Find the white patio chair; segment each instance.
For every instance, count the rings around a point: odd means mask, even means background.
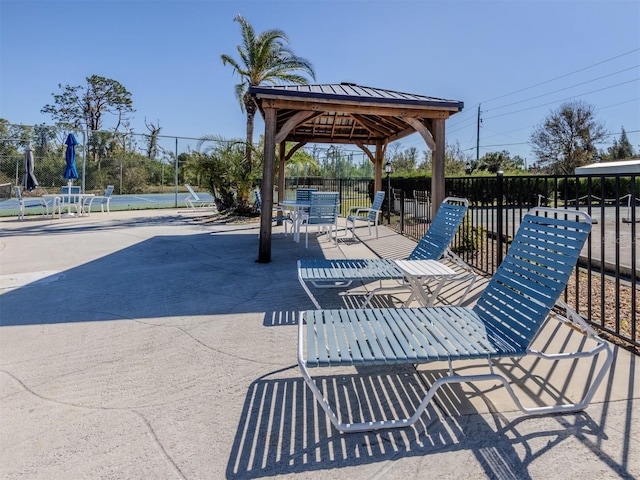
[[[31,197],[27,198],[23,197],[19,186],[15,186],[15,190],[16,198],[19,204],[19,213],[18,218],[20,221],[24,220],[24,215],[26,208],[42,207],[44,210],[43,216],[49,216],[49,208],[51,207],[52,211],[51,216],[53,220],[57,208],[59,216],[61,215],[61,202],[60,197],[54,197],[52,200],[48,201],[40,197]]]
[[[185,184],[185,188],[190,192],[184,200],[190,210],[211,209],[215,209],[216,207],[214,202],[201,199],[200,197],[193,189],[189,184]]]
[[[110,202],[112,194],[114,190],[114,185],[108,185],[103,195],[91,197],[84,203],[82,207],[83,211],[90,215],[92,206],[95,201],[96,205],[100,205],[101,212],[104,213],[106,205],[106,209],[108,216],[110,213]]]

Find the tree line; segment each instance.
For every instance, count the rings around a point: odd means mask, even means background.
[[[175,153],[161,149],[158,141],[162,128],[159,122],[144,122],[148,132],[141,135],[134,132],[130,122],[134,112],[132,94],[117,80],[94,75],[87,77],[84,85],[58,85],[59,92],[52,93],[53,102],[43,107],[41,111],[51,116],[56,126],[37,125],[32,127],[12,126],[7,119],[0,119],[0,135],[4,139],[0,145],[0,156],[15,154],[20,143],[30,142],[43,153],[43,157],[59,155],[64,140],[55,136],[65,131],[85,132],[87,139],[86,152],[96,185],[102,188],[113,174],[115,166],[109,160],[118,157],[121,170],[126,159],[132,189],[144,190],[146,184],[166,180],[148,172],[140,171],[140,160],[152,160],[153,170],[175,162]],[[218,200],[220,208],[233,208],[244,213],[251,208],[250,193],[260,175],[263,152],[263,138],[254,146],[254,122],[257,106],[249,92],[250,87],[278,83],[309,84],[308,77],[316,79],[312,62],[293,53],[288,36],[282,30],[272,29],[257,33],[245,18],[238,14],[234,19],[240,26],[241,43],[237,45],[237,57],[226,54],[220,56],[223,65],[230,65],[240,78],[234,89],[241,111],[246,114],[246,134],[244,139],[224,139],[214,135],[201,137],[198,147],[199,151],[183,153],[177,161],[183,166],[181,179],[206,186]],[[604,126],[597,120],[594,107],[581,100],[563,103],[534,128],[529,140],[537,160],[528,168],[521,157],[512,155],[506,150],[487,153],[477,160],[464,153],[457,144],[447,145],[445,155],[445,174],[451,176],[467,174],[493,174],[501,169],[506,173],[539,173],[571,174],[576,167],[598,161],[610,161],[631,158],[636,155],[623,127],[619,138],[605,151],[598,150],[597,145],[602,144],[608,135]],[[368,161],[354,162],[352,153],[332,146],[329,150],[315,148],[297,150],[287,165],[287,175],[361,177],[371,176],[374,170]],[[393,163],[394,175],[413,176],[431,174],[431,154],[413,147],[405,148],[397,142],[388,146],[384,159]]]

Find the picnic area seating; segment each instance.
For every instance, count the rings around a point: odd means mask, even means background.
[[[193,189],[189,184],[185,184],[185,188],[190,192],[184,200],[189,210],[196,211],[201,210],[212,209],[216,209],[216,204],[212,201],[203,200]]]
[[[287,235],[287,224],[294,222],[291,217],[285,213],[283,207],[274,204],[272,207],[272,222],[284,222],[285,235]],[[258,188],[254,192],[256,207],[259,212],[263,211],[262,210],[262,203],[261,192]]]
[[[77,214],[82,214],[82,200],[80,196],[82,191],[80,186],[61,186],[61,197],[62,207],[67,208],[70,212],[71,207],[75,208]]]
[[[338,205],[339,205],[339,192],[317,192],[315,191],[311,193],[311,200],[308,213],[303,213],[300,220],[301,224],[305,226],[305,247],[308,248],[308,240],[309,226],[316,226],[330,238],[332,228],[334,231],[334,239],[337,247],[337,228],[339,213]]]
[[[296,191],[296,202],[310,202],[311,200],[311,195],[313,192],[317,192],[319,190],[316,188],[297,188]]]
[[[369,237],[371,234],[371,225],[374,225],[376,234],[376,238],[378,238],[378,225],[381,215],[382,204],[383,204],[385,193],[384,191],[378,191],[376,193],[371,207],[354,206],[350,208],[346,218],[346,230],[351,230],[352,234],[352,238],[355,238],[355,226],[356,222],[366,222],[368,229]]]
[[[564,290],[591,229],[591,219],[586,213],[574,210],[535,208],[526,214],[504,259],[473,308],[454,306],[419,308],[312,310],[301,312],[298,324],[298,365],[306,383],[336,429],[345,432],[352,432],[410,426],[418,420],[440,387],[450,383],[472,383],[489,380],[501,382],[519,409],[526,415],[579,411],[587,407],[613,361],[611,348],[581,318],[559,299]],[[347,407],[337,410],[326,398],[330,398],[312,378],[308,369],[318,367],[357,367],[381,365],[417,365],[446,360],[449,373],[432,383],[414,413],[398,414],[402,418],[362,419],[358,413]],[[556,361],[592,358],[593,372],[580,400],[559,401],[552,405],[526,407],[515,393],[509,381],[514,372],[502,374],[493,361],[502,358],[520,359],[527,356],[537,357],[536,361],[547,360]],[[544,343],[546,351],[536,350],[531,346],[545,323],[550,317],[574,327],[566,332],[579,331],[589,339],[574,351],[565,346],[555,350]],[[487,361],[487,373],[457,374],[453,364],[459,360]],[[538,386],[561,390],[564,385],[552,386],[549,378],[536,377]],[[607,356],[598,371],[596,364],[600,352]],[[564,314],[552,310],[556,304],[567,310]],[[572,375],[570,367],[565,375]]]
[[[370,292],[361,307],[366,306],[375,294],[383,290],[412,290],[406,280],[406,275],[393,259],[305,259],[298,261],[298,277],[301,284],[318,309],[319,305],[308,284],[316,288],[348,288],[354,281],[365,282],[396,280],[398,284],[391,286],[382,286]],[[452,252],[449,247],[468,209],[468,200],[456,197],[446,197],[441,205],[430,227],[406,260],[441,260],[445,258],[456,265],[460,272],[458,276],[449,278],[449,281],[471,281],[459,300],[459,304],[463,301],[470,290],[475,279],[475,273],[462,259]],[[425,282],[430,282],[434,278],[425,278]]]
[[[83,211],[90,215],[92,206],[95,201],[96,205],[99,205],[102,213],[104,213],[105,206],[108,216],[110,213],[110,203],[112,194],[114,190],[114,185],[108,185],[103,195],[91,197],[86,200],[82,207]]]
[[[61,215],[61,201],[59,197],[56,197],[48,201],[40,197],[24,197],[19,186],[15,186],[15,192],[19,207],[19,212],[18,219],[22,221],[24,218],[25,208],[38,207],[44,208],[43,215],[48,216],[49,214],[49,208],[51,207],[52,211],[51,216],[54,216],[56,209],[58,210],[58,214]]]

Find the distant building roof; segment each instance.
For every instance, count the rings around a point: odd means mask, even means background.
[[[619,174],[640,174],[640,157],[639,159],[635,159],[620,161],[595,163],[581,167],[577,167],[575,170],[575,175],[585,175],[592,174],[596,175]]]

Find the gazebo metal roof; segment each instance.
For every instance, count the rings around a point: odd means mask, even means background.
[[[388,143],[416,132],[416,129],[407,124],[405,117],[417,118],[430,130],[429,118],[445,118],[463,109],[463,102],[363,86],[344,82],[339,84],[264,86],[251,87],[250,92],[254,97],[264,117],[264,107],[278,108],[276,130],[281,131],[288,121],[296,123],[287,133],[284,141],[345,144],[343,143],[371,145],[379,142]],[[304,116],[299,113],[307,112]]]

